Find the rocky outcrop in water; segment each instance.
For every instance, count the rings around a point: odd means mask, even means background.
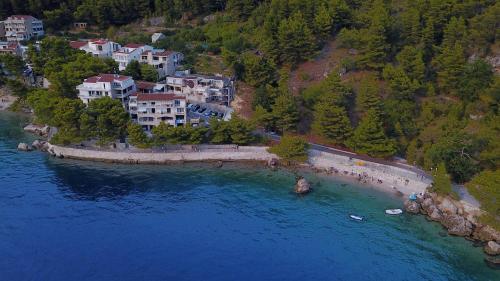
[[[41,140],[34,140],[32,144],[33,149],[35,149],[46,152],[48,150],[49,146],[48,142]]]
[[[420,212],[420,206],[418,202],[416,201],[410,200],[406,200],[404,203],[404,208],[408,213],[417,214]]]
[[[30,124],[24,127],[24,131],[35,134],[42,137],[46,137],[45,138],[49,136],[50,128],[49,126],[45,125],[46,126]]]
[[[299,178],[296,184],[295,188],[295,192],[298,194],[305,194],[310,192],[311,190],[311,186],[309,182],[304,178]]]
[[[24,151],[29,152],[27,151],[32,151],[32,147],[25,143],[19,143],[17,147],[18,150],[20,151]]]
[[[500,232],[489,226],[483,225],[477,221],[478,211],[469,207],[465,206],[461,203],[449,197],[439,195],[428,192],[413,201],[407,200],[404,204],[405,210],[409,213],[415,214],[420,213],[428,216],[431,220],[439,222],[445,227],[450,235],[461,236],[484,242],[488,242],[484,249],[489,255],[496,255],[500,254]]]
[[[495,256],[500,254],[500,244],[499,244],[494,241],[489,241],[486,245],[484,249],[484,250],[487,254]]]

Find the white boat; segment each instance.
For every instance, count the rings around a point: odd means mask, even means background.
[[[362,217],[354,215],[350,215],[350,219],[351,218],[358,221],[362,221],[364,219]]]
[[[385,213],[391,215],[398,215],[403,213],[404,212],[400,209],[389,209],[385,210]]]

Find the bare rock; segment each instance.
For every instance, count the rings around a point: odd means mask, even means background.
[[[476,228],[472,236],[474,239],[482,241],[495,241],[500,244],[500,232],[491,227],[492,226],[484,225],[486,226],[481,226]]]
[[[298,194],[305,194],[311,191],[311,186],[309,182],[304,178],[300,178],[297,182],[295,188],[295,192]]]
[[[268,160],[267,165],[270,167],[276,167],[279,163],[277,159],[276,158],[272,158]]]
[[[18,150],[20,151],[24,151],[29,152],[27,151],[32,151],[32,147],[25,143],[19,143],[17,147]]]
[[[50,127],[45,125],[46,126],[30,124],[24,127],[24,131],[38,135],[44,137],[48,137],[50,131]]]
[[[496,270],[500,269],[500,258],[496,257],[486,257],[484,260],[487,265],[491,268]]]
[[[500,244],[499,244],[494,241],[489,241],[484,248],[484,251],[488,254],[494,256],[499,255],[500,253]]]
[[[458,210],[458,207],[454,204],[452,200],[451,200],[447,197],[445,197],[438,206],[438,207],[443,213],[450,214],[457,214]]]
[[[425,214],[429,214],[431,210],[431,205],[434,209],[435,208],[434,203],[432,198],[428,197],[424,197],[424,199],[421,204],[422,209],[422,213]]]
[[[443,217],[442,213],[440,211],[435,205],[432,205],[428,208],[427,213],[428,215],[431,220],[437,221],[441,221]]]
[[[448,233],[453,235],[462,236],[469,236],[472,234],[473,230],[473,225],[463,217],[455,214],[445,214],[440,222],[448,229]]]
[[[406,212],[414,214],[418,214],[420,211],[420,204],[417,202],[413,200],[406,200],[404,203],[404,207],[406,211]]]
[[[218,168],[222,168],[223,166],[223,161],[219,161],[221,160],[217,161],[216,166]]]

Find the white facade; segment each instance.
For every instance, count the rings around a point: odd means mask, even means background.
[[[128,64],[132,61],[140,61],[141,55],[146,51],[152,51],[154,48],[148,45],[138,44],[127,44],[119,50],[114,52],[112,56],[115,61],[119,64],[119,70],[121,71],[125,70]]]
[[[0,54],[9,54],[19,56],[23,56],[24,52],[21,45],[17,42],[10,42],[0,41]]]
[[[159,79],[163,79],[168,75],[173,75],[177,67],[183,59],[183,55],[179,52],[167,51],[159,49],[155,49],[153,50],[148,50],[142,53],[140,58],[140,62],[148,64],[152,66],[156,69],[158,73]]]
[[[18,41],[29,40],[32,38],[37,38],[44,35],[43,22],[31,16],[27,15],[14,15],[7,18],[4,22],[5,35],[8,41]]]
[[[76,88],[79,92],[78,97],[86,104],[95,99],[96,99],[108,96],[114,99],[119,99],[124,105],[127,108],[129,97],[132,94],[136,92],[136,87],[134,81],[131,77],[114,74],[102,74],[85,79],[82,84],[78,85]]]
[[[154,127],[159,125],[162,121],[171,126],[183,126],[186,122],[186,101],[185,97],[176,95],[171,93],[157,93],[153,94],[149,93],[138,93],[130,96],[129,105],[129,112],[132,120],[143,127],[146,130],[150,130]]]
[[[113,53],[119,50],[121,46],[117,43],[103,39],[92,39],[88,41],[73,41],[69,43],[72,48],[78,49],[90,54],[95,57],[99,57],[103,58],[108,57],[112,57]]]
[[[152,43],[156,43],[156,42],[165,38],[167,37],[162,33],[154,33],[151,38],[152,39]]]
[[[200,103],[211,103],[209,102],[217,103],[228,106],[234,97],[234,85],[233,81],[227,78],[214,76],[192,75],[188,75],[184,76],[166,76],[166,91],[184,95],[189,102]]]

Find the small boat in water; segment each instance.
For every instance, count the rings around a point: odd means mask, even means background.
[[[362,217],[354,215],[349,215],[351,219],[358,220],[356,221],[361,221],[364,219]]]
[[[389,209],[385,210],[385,213],[391,215],[398,215],[403,213],[404,212],[400,209]]]

